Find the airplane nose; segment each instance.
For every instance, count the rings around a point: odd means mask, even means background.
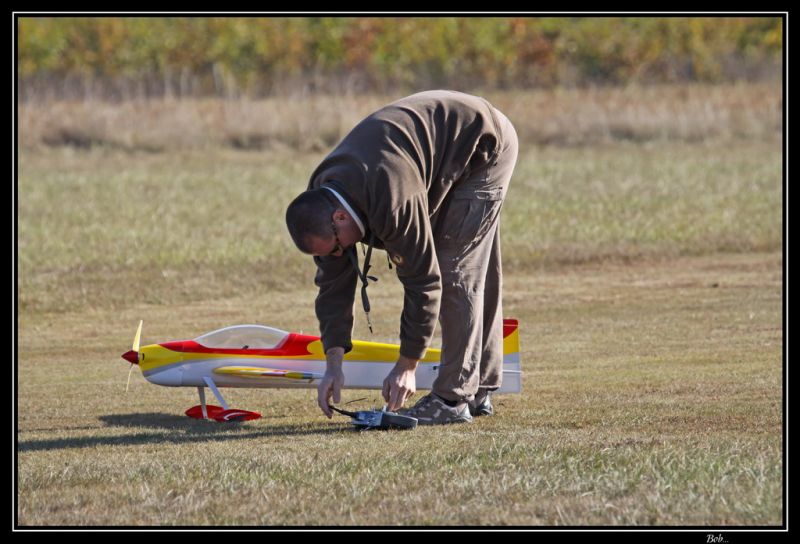
[[[131,350],[122,355],[122,358],[126,360],[132,364],[138,364],[139,360],[139,355],[137,351]]]

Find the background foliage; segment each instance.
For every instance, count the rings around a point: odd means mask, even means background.
[[[498,88],[565,85],[696,82],[711,83],[772,78],[780,74],[783,31],[780,17],[386,17],[263,17],[257,18],[221,17],[22,17],[18,19],[18,65],[22,98],[48,93],[60,96],[95,94],[112,97],[179,95],[260,96],[282,90],[383,91],[412,86],[489,87]]]

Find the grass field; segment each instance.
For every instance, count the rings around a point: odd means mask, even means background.
[[[465,426],[385,433],[352,431],[345,418],[327,421],[316,406],[315,391],[229,390],[231,405],[264,413],[262,420],[230,426],[187,419],[182,412],[196,403],[196,391],[150,385],[135,370],[129,394],[124,393],[128,365],[118,356],[129,348],[139,319],[144,319],[143,343],[189,338],[228,324],[252,322],[315,333],[313,265],[293,249],[283,226],[283,211],[325,151],[279,147],[248,151],[221,146],[183,146],[158,152],[104,145],[89,147],[23,145],[18,159],[18,524],[23,525],[446,525],[778,526],[783,522],[781,164],[780,132],[769,119],[751,131],[698,132],[553,143],[525,140],[503,215],[506,315],[520,318],[524,393],[496,398],[497,415]],[[374,270],[382,280],[370,288],[377,341],[395,341],[403,291],[378,256]],[[345,391],[344,402],[365,398],[357,406],[381,405],[378,391]],[[356,312],[355,336],[369,338],[361,314]],[[520,133],[534,134],[524,118]],[[739,119],[759,117],[746,110]]]

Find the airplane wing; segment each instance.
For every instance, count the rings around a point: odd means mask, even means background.
[[[277,379],[304,380],[310,381],[323,378],[323,374],[319,373],[304,371],[297,371],[281,369],[273,369],[257,367],[233,366],[224,366],[214,369],[214,374],[230,375],[247,378],[272,380]]]

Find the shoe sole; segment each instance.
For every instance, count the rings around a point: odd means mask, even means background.
[[[439,422],[431,421],[427,421],[420,419],[418,421],[418,425],[425,426],[445,425],[467,423],[471,423],[473,419],[460,419],[451,421]]]

